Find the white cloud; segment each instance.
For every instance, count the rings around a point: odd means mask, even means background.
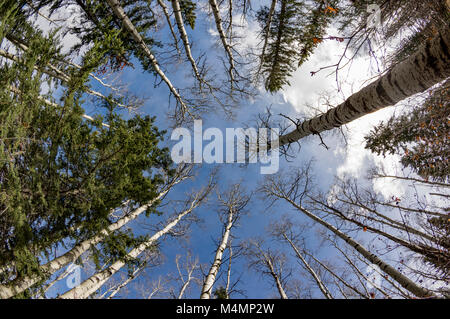
[[[329,107],[324,103],[320,104],[323,99],[321,95],[325,94],[333,105],[338,105],[352,94],[358,91],[374,80],[376,64],[366,56],[360,56],[355,58],[343,69],[339,71],[339,92],[337,86],[334,67],[324,69],[312,76],[310,72],[315,72],[322,68],[335,64],[343,53],[346,43],[333,40],[324,40],[318,47],[307,62],[294,72],[290,80],[291,85],[286,87],[282,91],[283,98],[292,105],[298,113],[311,117],[315,111],[308,108],[312,106],[323,112]],[[374,126],[392,116],[395,108],[391,107],[372,113],[350,123],[346,127],[347,145],[337,145],[330,155],[338,159],[344,157],[336,168],[336,173],[339,178],[344,176],[358,178],[363,177],[369,167],[374,165],[379,168],[389,172],[399,171],[400,165],[398,156],[389,156],[385,158],[376,155],[364,148],[365,142],[364,138]],[[398,196],[405,192],[404,182],[389,180],[374,180],[374,190],[386,197],[390,197],[394,193]],[[333,35],[337,34],[336,30],[330,29],[328,34]],[[341,64],[346,64],[345,58]]]

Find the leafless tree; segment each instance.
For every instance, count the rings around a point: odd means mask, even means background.
[[[287,258],[284,253],[264,246],[264,241],[260,239],[250,239],[242,243],[243,253],[247,258],[249,263],[249,266],[258,272],[272,280],[278,292],[281,299],[288,299],[288,296],[286,292],[287,280],[291,273],[291,271],[288,267],[287,262]]]
[[[216,251],[215,256],[207,275],[204,280],[201,292],[200,299],[210,299],[214,284],[216,282],[217,276],[221,267],[224,252],[228,245],[231,238],[231,231],[243,214],[246,213],[245,208],[250,200],[250,196],[247,196],[239,184],[234,184],[228,191],[223,194],[218,193],[218,201],[221,208],[218,212],[219,218],[223,225],[222,235]]]

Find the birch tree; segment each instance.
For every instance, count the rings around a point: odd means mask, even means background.
[[[307,136],[317,134],[339,127],[370,113],[395,104],[413,95],[424,91],[446,79],[450,74],[450,58],[448,51],[450,40],[449,32],[444,30],[418,49],[416,53],[393,67],[378,79],[351,96],[344,102],[321,115],[297,124],[295,129],[290,132],[279,137],[279,147],[293,143]]]
[[[317,273],[307,261],[301,252],[297,244],[295,243],[296,239],[293,233],[292,228],[292,223],[288,221],[284,222],[286,223],[281,223],[273,225],[272,233],[275,237],[284,241],[288,243],[294,252],[296,256],[301,262],[314,280],[318,287],[321,292],[326,299],[333,299],[333,297],[328,289],[325,284]]]
[[[160,252],[156,250],[157,251],[147,251],[143,253],[142,261],[139,265],[135,266],[133,271],[125,276],[118,284],[114,284],[101,295],[100,298],[112,299],[124,288],[131,282],[139,276],[145,271],[149,272],[149,268],[157,267],[162,263],[161,256]]]
[[[192,67],[193,72],[195,77],[200,84],[201,85],[204,81],[199,71],[195,60],[192,55],[189,41],[187,33],[185,29],[180,4],[178,0],[171,0],[172,4],[173,12],[177,25],[184,47],[186,55]]]
[[[198,280],[195,273],[198,271],[200,266],[198,256],[194,260],[189,252],[188,253],[183,267],[180,263],[181,255],[177,255],[175,261],[178,273],[178,277],[177,279],[181,282],[181,286],[177,294],[173,293],[173,297],[177,299],[181,299],[185,298],[186,293],[193,282],[197,282]]]
[[[250,200],[250,197],[246,196],[240,186],[238,184],[232,186],[230,190],[224,195],[218,195],[218,201],[223,208],[219,213],[219,217],[223,224],[223,229],[221,238],[215,254],[214,259],[204,280],[200,297],[202,299],[210,299],[212,294],[213,286],[217,278],[222,262],[224,252],[227,247],[230,240],[232,226],[233,227],[243,213],[246,206]]]
[[[170,18],[170,14],[169,13],[168,8],[165,3],[164,0],[158,0],[158,3],[162,10],[164,15],[170,31],[174,41],[174,45],[179,56],[182,54],[178,44],[178,38],[176,34]]]
[[[428,289],[419,285],[407,277],[390,265],[368,250],[357,241],[334,226],[309,210],[303,207],[302,200],[304,196],[304,192],[302,186],[298,184],[304,176],[300,171],[291,181],[287,180],[283,180],[279,177],[277,178],[269,177],[262,188],[263,193],[275,200],[280,199],[285,201],[290,204],[293,208],[312,220],[321,225],[352,247],[372,264],[376,265],[386,274],[391,277],[396,281],[404,288],[413,294],[418,297],[436,297],[437,295]]]
[[[92,237],[80,242],[64,254],[40,266],[41,272],[47,275],[50,275],[61,269],[65,266],[76,261],[84,253],[92,246],[96,245],[104,239],[108,235],[118,230],[131,221],[134,220],[153,206],[166,196],[173,186],[179,183],[190,176],[190,168],[185,166],[179,170],[174,177],[169,179],[167,185],[161,190],[157,196],[145,204],[135,209],[130,213],[120,218],[108,226]],[[7,285],[0,285],[0,293],[2,298],[8,298],[16,295],[40,281],[40,276],[32,275],[34,276],[24,276],[15,280]]]
[[[249,263],[249,266],[272,280],[278,292],[281,299],[288,299],[288,296],[285,290],[286,288],[286,277],[289,276],[290,272],[286,273],[286,257],[282,252],[278,252],[271,249],[263,247],[263,241],[258,239],[250,239],[242,243],[243,253],[247,258]]]
[[[133,39],[138,45],[148,58],[151,64],[153,69],[158,75],[165,83],[176,100],[177,105],[179,114],[176,115],[179,120],[183,120],[186,114],[192,116],[191,112],[185,101],[183,99],[178,91],[163,71],[160,66],[158,61],[145,43],[142,37],[133,24],[117,0],[107,0],[108,5],[110,6],[117,18],[121,20],[124,27],[131,35]]]
[[[336,6],[338,1],[309,1],[282,0],[278,1],[272,1],[270,7],[262,7],[257,13],[257,20],[260,24],[263,44],[262,51],[259,55],[260,62],[257,73],[265,76],[264,83],[265,89],[272,93],[278,91],[284,86],[289,84],[289,78],[292,73],[306,61],[318,44],[320,39],[324,34],[328,24],[337,11]]]
[[[231,42],[229,43],[222,25],[222,20],[218,4],[216,0],[209,0],[209,4],[212,12],[216,27],[218,33],[224,50],[226,54],[228,63],[228,74],[231,87],[235,86],[234,85],[236,74],[235,59],[233,55]]]
[[[212,183],[195,195],[188,205],[186,209],[169,220],[165,227],[158,231],[147,240],[130,251],[125,258],[130,259],[135,259],[145,251],[152,248],[160,238],[169,233],[180,221],[184,217],[189,214],[205,200],[210,191],[213,186]],[[60,298],[65,299],[72,299],[76,298],[79,299],[87,298],[98,290],[102,286],[116,273],[126,264],[124,260],[119,259],[104,270],[90,277],[84,281],[78,286],[61,295]]]

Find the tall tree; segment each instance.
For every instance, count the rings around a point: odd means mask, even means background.
[[[391,106],[413,95],[424,91],[446,79],[450,74],[450,57],[448,49],[450,44],[450,34],[447,30],[430,40],[413,55],[395,66],[377,80],[352,95],[344,102],[321,115],[297,124],[294,130],[279,137],[279,146],[288,145],[312,134],[318,134],[346,124],[354,120],[388,106]]]
[[[272,1],[271,7],[262,7],[257,14],[257,21],[261,24],[263,43],[262,52],[260,58],[261,62],[258,70],[265,76],[265,89],[270,92],[275,92],[279,90],[284,86],[289,84],[289,78],[293,71],[294,71],[306,61],[323,36],[328,25],[332,17],[336,15],[338,11],[336,7],[337,1],[329,1],[325,2],[320,0],[307,2],[306,1],[284,0],[280,0],[277,8],[276,1]]]
[[[261,190],[269,197],[275,200],[279,199],[287,202],[295,209],[315,222],[323,226],[356,250],[370,263],[376,265],[387,275],[391,277],[407,290],[418,297],[434,297],[438,296],[433,291],[421,286],[384,261],[366,248],[353,238],[325,220],[313,212],[304,207],[305,190],[309,184],[308,180],[303,180],[308,173],[300,170],[288,179],[283,181],[282,177],[268,177],[264,185]]]
[[[61,104],[47,103],[40,95],[45,78],[40,70],[48,65],[50,60],[60,57],[57,40],[53,37],[45,37],[29,24],[24,22],[25,14],[13,3],[9,10],[2,11],[2,37],[22,28],[21,36],[26,40],[27,48],[20,55],[20,63],[3,63],[0,68],[2,104],[0,108],[1,159],[0,166],[2,225],[1,233],[2,245],[0,250],[2,267],[8,270],[1,274],[1,295],[6,298],[16,295],[42,280],[55,271],[54,267],[40,267],[52,255],[55,248],[76,245],[97,236],[114,222],[111,212],[126,203],[131,206],[141,206],[157,197],[159,188],[164,182],[164,175],[173,176],[168,150],[159,146],[164,134],[154,126],[154,118],[136,116],[127,120],[121,119],[115,112],[115,107],[105,101],[104,105],[109,125],[104,126],[102,116],[88,122],[84,121],[81,96],[85,91],[85,82],[98,61],[91,55],[85,56],[81,70],[73,75],[62,93]],[[104,233],[106,254],[117,254],[118,242],[131,244],[137,240],[133,235],[124,232]],[[53,90],[43,98],[53,99]],[[151,213],[153,208],[147,206],[145,210]],[[59,262],[55,262],[58,269],[62,266]]]
[[[249,266],[272,280],[278,292],[281,299],[288,299],[288,296],[286,292],[286,280],[287,274],[285,273],[287,261],[283,252],[275,251],[270,248],[265,248],[263,245],[263,241],[258,239],[250,239],[242,243],[243,253],[247,258],[249,263]]]
[[[213,187],[213,183],[211,183],[194,195],[192,199],[188,201],[187,208],[172,218],[167,222],[166,226],[144,241],[130,250],[126,255],[112,263],[112,264],[105,269],[93,275],[77,286],[76,286],[59,297],[65,299],[82,298],[87,298],[94,293],[101,287],[119,270],[126,265],[126,261],[135,259],[144,252],[152,248],[160,238],[169,233],[185,216],[189,214],[205,200]]]
[[[251,198],[244,194],[242,189],[238,184],[233,186],[225,195],[218,195],[218,199],[223,210],[219,212],[220,219],[223,223],[223,229],[221,239],[216,251],[215,256],[207,275],[205,277],[200,296],[201,299],[210,299],[213,290],[213,286],[215,282],[222,263],[223,254],[227,247],[230,240],[231,232],[232,227],[233,227],[244,212],[245,207]]]

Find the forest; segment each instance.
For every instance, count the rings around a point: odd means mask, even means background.
[[[0,0],[0,299],[450,299],[450,48],[450,0],[442,0],[76,0]]]

